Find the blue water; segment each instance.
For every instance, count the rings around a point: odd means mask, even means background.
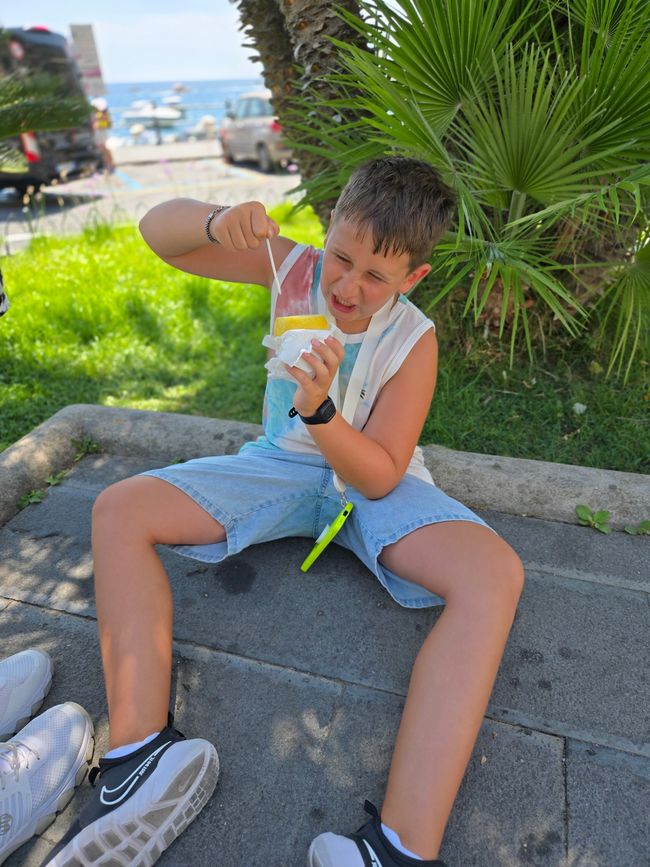
[[[215,118],[217,129],[226,112],[226,100],[233,104],[238,96],[245,92],[262,86],[262,79],[200,81],[180,81],[188,90],[178,93],[186,114],[172,127],[161,129],[162,140],[184,140],[190,138],[192,129],[204,115],[211,115]],[[137,121],[124,119],[122,114],[130,109],[135,100],[152,100],[158,106],[163,107],[163,97],[175,95],[174,81],[160,82],[108,83],[106,96],[113,124],[111,135],[131,141],[129,129]],[[155,142],[155,131],[147,130],[140,139],[140,143],[148,141]]]

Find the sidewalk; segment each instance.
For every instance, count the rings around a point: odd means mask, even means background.
[[[112,152],[116,166],[151,163],[219,158],[223,155],[220,142],[216,139],[207,141],[164,143],[160,145],[139,145],[115,147]]]
[[[450,820],[441,855],[450,867],[646,867],[650,861],[650,746],[648,728],[650,649],[650,539],[615,532],[608,536],[570,523],[576,502],[610,507],[617,526],[644,518],[650,498],[650,477],[426,448],[425,457],[439,485],[474,508],[513,545],[525,562],[527,581],[484,722]],[[201,815],[157,862],[172,867],[304,867],[309,841],[322,830],[352,831],[364,822],[363,799],[380,804],[413,658],[443,609],[401,610],[350,553],[333,545],[305,576],[298,570],[310,540],[288,539],[249,549],[215,567],[163,553],[175,598],[175,715],[179,730],[214,741],[223,770],[215,794]],[[34,645],[54,657],[55,677],[44,708],[68,699],[85,705],[96,725],[96,759],[107,747],[107,722],[93,602],[89,520],[93,500],[104,486],[145,469],[203,454],[232,453],[261,431],[257,426],[204,418],[79,405],[66,408],[0,455],[0,641],[3,656]],[[52,826],[9,858],[5,867],[35,867],[66,830],[89,793],[87,780]],[[42,502],[17,512],[16,502],[27,491],[43,487],[46,476],[70,468],[61,485],[49,488]],[[103,450],[74,461],[82,437],[98,442]]]

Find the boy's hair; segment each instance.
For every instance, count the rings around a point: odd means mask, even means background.
[[[390,156],[375,159],[362,165],[355,170],[339,197],[334,210],[334,219],[342,217],[365,231],[368,227],[372,230],[374,245],[373,253],[409,254],[409,272],[429,259],[433,249],[450,224],[455,206],[454,192],[443,183],[437,170],[423,160],[398,156]]]

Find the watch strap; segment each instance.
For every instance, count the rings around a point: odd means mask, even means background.
[[[207,216],[205,222],[205,229],[206,235],[209,241],[213,243],[219,244],[220,243],[217,238],[212,235],[210,228],[211,223],[214,217],[229,207],[230,206],[220,205],[211,210]]]
[[[312,416],[306,416],[300,415],[294,407],[290,408],[288,415],[292,418],[298,415],[304,424],[311,425],[328,423],[335,416],[337,411],[334,402],[328,397],[323,402]]]

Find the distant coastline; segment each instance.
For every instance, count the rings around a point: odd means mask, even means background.
[[[157,135],[147,118],[151,113],[146,104],[152,105],[157,109],[182,109],[182,116],[172,122],[166,119],[160,133],[162,140],[168,142],[197,140],[203,137],[202,130],[218,129],[225,115],[228,104],[233,105],[238,97],[246,91],[263,87],[263,80],[259,77],[247,79],[143,82],[106,82],[106,96],[112,120],[111,142],[113,146],[155,143]],[[132,115],[143,113],[143,122]],[[169,111],[159,113],[168,116]]]

